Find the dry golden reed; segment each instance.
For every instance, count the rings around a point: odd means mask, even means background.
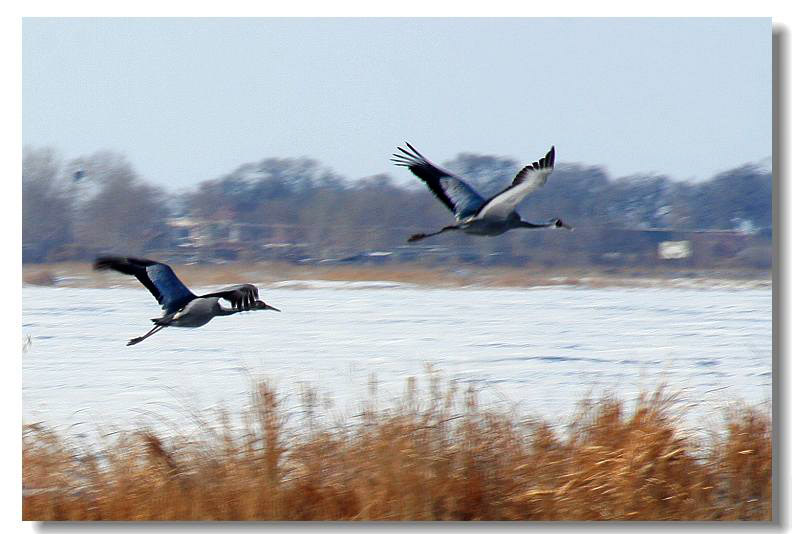
[[[401,401],[382,409],[374,397],[365,403],[360,415],[330,424],[319,418],[316,392],[304,392],[304,425],[289,421],[276,391],[263,382],[254,388],[251,406],[234,425],[229,413],[223,413],[197,437],[191,436],[163,438],[150,430],[119,434],[92,452],[78,451],[69,442],[36,424],[23,428],[23,519],[28,520],[771,520],[771,421],[767,410],[747,406],[726,411],[725,425],[705,440],[688,436],[680,430],[679,404],[661,388],[642,397],[628,410],[623,402],[609,397],[583,403],[572,423],[563,429],[522,418],[515,412],[481,408],[473,390],[460,391],[455,383],[442,387],[435,375],[430,379],[427,392],[420,393],[412,378]]]

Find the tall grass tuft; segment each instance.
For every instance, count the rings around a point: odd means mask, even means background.
[[[631,408],[611,396],[583,403],[573,421],[565,429],[522,418],[515,412],[482,408],[474,391],[431,378],[426,392],[421,392],[411,378],[401,400],[382,408],[373,394],[358,416],[330,424],[317,419],[314,392],[302,392],[309,406],[304,424],[289,424],[278,393],[265,382],[255,385],[251,406],[234,425],[231,414],[223,413],[199,436],[162,437],[150,429],[120,434],[91,452],[78,450],[65,439],[36,424],[23,427],[23,519],[28,520],[771,520],[771,421],[768,413],[755,407],[733,408],[726,413],[725,426],[704,441],[681,432],[677,402],[662,389],[641,396]]]

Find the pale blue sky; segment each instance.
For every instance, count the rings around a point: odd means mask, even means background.
[[[771,156],[771,18],[733,19],[29,19],[23,20],[22,141],[25,146],[52,146],[66,159],[108,149],[125,154],[144,179],[171,189],[189,188],[233,170],[238,165],[268,157],[310,156],[351,179],[387,172],[405,182],[411,175],[387,161],[395,146],[407,139],[435,162],[444,162],[462,151],[509,156],[523,163],[543,155],[552,143],[557,147],[557,161],[604,165],[614,177],[649,171],[680,179],[701,179],[746,162],[758,162]]]

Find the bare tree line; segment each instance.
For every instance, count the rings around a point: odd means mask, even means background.
[[[234,221],[268,229],[258,240],[267,243],[301,243],[303,254],[313,258],[328,258],[360,251],[387,250],[403,247],[409,231],[437,227],[448,222],[451,216],[417,180],[397,183],[393,178],[396,171],[355,180],[339,175],[316,160],[269,157],[245,164],[218,178],[200,183],[186,193],[170,193],[146,182],[123,155],[108,150],[64,162],[52,148],[25,148],[23,155],[23,261],[40,262],[89,259],[100,253],[143,255],[174,249],[176,237],[167,223],[173,216],[205,221]],[[771,258],[772,181],[770,171],[749,163],[696,183],[678,181],[651,173],[613,179],[601,166],[560,163],[545,188],[527,199],[519,208],[528,220],[542,221],[559,215],[576,227],[574,233],[538,232],[512,232],[497,238],[443,237],[433,243],[460,252],[462,261],[478,262],[502,260],[507,262],[580,265],[603,264],[639,265],[656,262],[656,235],[635,230],[665,228],[680,231],[735,230],[716,239],[695,233],[669,233],[661,238],[694,240],[697,252],[686,264],[701,267],[731,266],[769,269]],[[507,157],[463,153],[444,165],[462,175],[484,194],[493,194],[505,186],[519,169],[519,163]]]

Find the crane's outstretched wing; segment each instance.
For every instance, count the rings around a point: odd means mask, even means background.
[[[196,297],[179,279],[168,265],[150,260],[127,257],[108,256],[97,258],[94,263],[94,270],[106,270],[111,269],[126,274],[135,276],[152,294],[162,306],[166,313],[174,313]]]
[[[205,295],[201,295],[201,297],[219,297],[229,301],[234,309],[247,311],[253,308],[258,298],[258,289],[253,284],[241,284],[224,288],[219,291]]]
[[[525,197],[543,186],[554,169],[555,152],[554,145],[543,158],[536,162],[523,168],[516,176],[511,185],[485,202],[478,211],[477,215],[482,218],[506,218]]]
[[[476,213],[484,203],[484,199],[470,186],[460,178],[436,166],[429,161],[408,143],[406,143],[410,151],[397,147],[403,154],[392,154],[396,157],[391,159],[398,166],[405,166],[415,175],[426,183],[435,196],[453,212],[457,220],[462,220]]]

